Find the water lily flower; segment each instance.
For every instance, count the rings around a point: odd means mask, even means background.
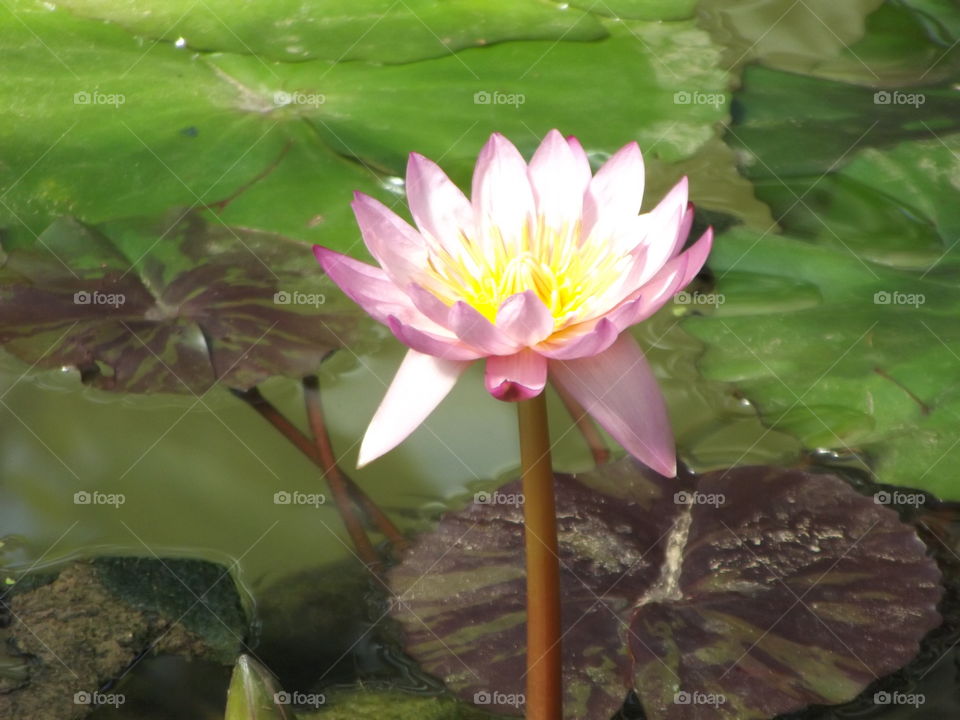
[[[364,241],[379,268],[317,245],[315,255],[331,279],[352,299],[410,348],[364,436],[358,461],[362,466],[395,447],[427,418],[473,361],[485,360],[485,387],[496,398],[507,401],[525,400],[542,392],[549,378],[576,399],[629,453],[661,474],[672,478],[676,471],[674,442],[664,400],[643,351],[625,329],[648,318],[694,278],[705,262],[712,243],[711,229],[682,253],[694,217],[684,177],[654,209],[640,215],[645,169],[638,144],[630,143],[611,156],[594,175],[580,142],[551,130],[528,164],[513,144],[500,134],[493,134],[480,153],[473,176],[470,200],[430,159],[411,153],[406,173],[406,194],[416,229],[375,199],[357,192],[352,204]]]

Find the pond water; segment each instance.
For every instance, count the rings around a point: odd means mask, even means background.
[[[253,634],[285,686],[304,690],[367,683],[429,693],[437,688],[367,626],[378,617],[377,581],[360,566],[318,469],[224,386],[200,396],[163,394],[121,395],[83,386],[77,369],[39,369],[9,353],[0,358],[0,567],[8,579],[78,558],[108,555],[202,558],[226,565],[260,623]],[[675,34],[701,32],[708,64],[727,71],[718,89],[670,79],[670,53],[651,63],[658,85],[680,94],[657,118],[668,149],[653,153],[654,137],[641,136],[656,198],[679,173],[690,173],[700,229],[710,222],[723,231],[740,222],[760,237],[785,231],[806,243],[847,250],[860,263],[877,261],[879,292],[901,293],[897,273],[926,267],[944,294],[921,301],[943,318],[956,309],[956,267],[943,236],[957,237],[956,194],[926,195],[910,173],[884,154],[872,188],[869,167],[838,175],[862,148],[884,153],[906,142],[942,142],[950,156],[958,120],[960,8],[948,2],[851,2],[848,7],[767,1],[745,4],[712,0],[688,9],[622,10],[627,19],[679,21]],[[666,396],[681,458],[696,472],[747,464],[835,467],[857,485],[877,469],[881,482],[909,487],[903,465],[926,461],[917,487],[938,492],[956,485],[945,440],[927,455],[900,447],[880,424],[888,401],[898,427],[912,433],[921,421],[904,420],[927,395],[921,378],[956,385],[956,365],[924,357],[901,374],[886,371],[890,347],[871,348],[878,371],[866,382],[812,353],[807,369],[788,339],[826,344],[833,327],[842,351],[829,345],[838,364],[854,347],[861,326],[851,329],[804,272],[784,281],[760,261],[731,271],[721,260],[698,280],[698,291],[726,293],[727,305],[672,304],[634,331],[651,361]],[[459,509],[517,474],[516,409],[487,395],[478,368],[473,368],[423,427],[397,449],[363,469],[355,469],[358,444],[405,350],[382,331],[361,350],[340,349],[317,369],[329,433],[342,467],[408,535],[429,530],[445,510]],[[142,661],[122,681],[128,707],[97,710],[95,718],[220,717],[228,673],[221,667],[163,657]],[[878,707],[864,700],[837,709],[809,709],[795,718],[960,718],[956,610],[951,606],[947,626],[895,686],[925,694],[921,707]],[[557,397],[549,397],[555,469],[576,473],[593,467],[592,455]],[[760,335],[743,346],[687,319],[723,318],[737,329],[756,312],[768,326],[784,313],[783,336]],[[307,428],[301,383],[277,376],[259,385],[263,394],[302,429]],[[347,126],[318,124],[318,131],[354,144],[384,181],[394,159],[360,131],[354,137]],[[826,388],[810,402],[830,424],[827,435],[808,417],[780,415],[791,399],[763,374],[770,370],[801,406],[811,379],[827,378]],[[942,543],[928,533],[923,537],[952,574],[960,560],[960,523],[945,504]],[[114,17],[96,3],[66,3],[81,17],[105,18],[149,39],[157,32],[144,17]],[[91,200],[91,220],[154,213],[158,206],[105,209]],[[319,506],[276,504],[276,492],[328,493]],[[269,197],[223,214],[240,226],[271,205]],[[821,303],[825,312],[809,326],[791,325],[790,312]],[[122,497],[117,505],[78,505],[82,491]],[[868,292],[839,270],[828,280],[842,290]],[[327,614],[326,623],[291,623],[290,612]],[[666,42],[652,23],[639,34],[662,51]],[[242,53],[219,69],[245,78]],[[302,218],[280,219],[263,229],[285,232]],[[350,217],[340,216],[337,237],[355,234]],[[351,79],[333,76],[327,103]],[[31,24],[37,11],[25,2],[13,6]],[[901,349],[899,364],[917,338],[904,331]],[[336,180],[347,189],[354,177],[345,164]],[[207,27],[209,48],[229,41]],[[718,104],[718,118],[687,115]],[[872,244],[867,236],[883,229],[894,237]],[[305,169],[285,166],[285,183]],[[940,428],[921,426],[922,444]],[[297,239],[325,241],[321,234],[300,233]],[[806,262],[800,255],[784,257],[783,265]],[[902,200],[891,193],[900,185],[908,186]],[[953,334],[940,342],[949,349],[957,345]],[[832,272],[829,257],[814,268]],[[671,130],[671,117],[690,128]],[[598,143],[597,157],[615,149]],[[956,603],[951,573],[948,600]],[[769,401],[762,419],[756,407]]]

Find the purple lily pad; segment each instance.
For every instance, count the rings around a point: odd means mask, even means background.
[[[138,393],[159,392],[201,394],[217,383],[245,390],[273,375],[300,377],[316,370],[323,358],[347,338],[357,323],[357,314],[321,274],[308,245],[273,234],[208,223],[195,214],[182,212],[160,219],[125,221],[100,229],[67,217],[54,222],[33,245],[9,249],[0,268],[0,341],[8,351],[37,368],[77,367],[84,382],[108,391]]]
[[[879,676],[901,667],[917,653],[922,636],[942,621],[936,609],[941,593],[939,570],[915,532],[890,510],[861,495],[837,477],[766,467],[747,467],[667,481],[628,459],[579,476],[557,475],[557,505],[561,561],[565,718],[610,718],[620,707],[628,691],[635,688],[650,720],[764,719],[816,703],[838,703],[851,699]],[[390,574],[394,615],[404,630],[408,653],[462,697],[504,714],[521,715],[524,684],[525,621],[522,516],[516,481],[459,512],[446,514],[434,532],[422,535]]]

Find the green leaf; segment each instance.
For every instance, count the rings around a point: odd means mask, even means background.
[[[10,248],[0,273],[0,340],[9,352],[38,368],[77,366],[84,381],[106,390],[137,393],[158,392],[201,394],[218,382],[230,388],[248,388],[275,374],[298,378],[315,371],[326,354],[354,335],[359,311],[336,294],[314,262],[309,246],[280,236],[208,224],[194,214],[176,211],[160,219],[119,221],[99,230],[65,217],[42,234],[37,244]]]
[[[253,97],[268,101],[276,87],[308,97],[323,94],[323,103],[291,105],[286,111],[307,120],[337,152],[400,175],[411,150],[439,160],[461,182],[470,176],[479,147],[496,130],[512,138],[528,156],[548,130],[555,126],[579,137],[587,149],[601,155],[613,151],[632,138],[653,149],[651,154],[669,161],[690,156],[713,136],[711,125],[725,115],[726,75],[716,67],[720,52],[692,22],[665,23],[611,22],[609,38],[590,45],[536,41],[507,43],[487,48],[464,50],[451,56],[413,64],[379,67],[358,63],[331,65],[319,62],[265,65],[245,56],[214,56],[210,58],[219,73]],[[716,103],[676,104],[675,93],[683,90],[716,96]],[[608,73],[611,66],[621,67],[623,72]]]
[[[784,217],[784,223],[796,236],[767,235],[734,229],[719,239],[708,264],[718,276],[715,290],[727,300],[710,316],[688,318],[683,325],[708,345],[701,365],[708,378],[733,382],[756,404],[766,424],[797,435],[808,447],[866,453],[881,482],[925,489],[947,499],[960,499],[960,487],[946,470],[960,461],[955,432],[960,415],[960,390],[956,370],[960,361],[960,285],[957,281],[959,214],[955,198],[960,185],[960,135],[906,143],[890,151],[865,150],[841,171],[823,181],[830,192],[810,194]],[[796,196],[783,192],[775,204],[775,213],[796,202]],[[791,188],[811,187],[813,178]],[[772,303],[765,295],[774,288]]]
[[[775,188],[780,186],[780,178],[817,177],[847,163],[855,149],[866,146],[890,146],[909,138],[929,138],[931,130],[944,134],[960,129],[960,120],[956,112],[956,90],[948,86],[930,86],[923,84],[905,89],[881,90],[755,66],[744,71],[741,90],[736,94],[737,124],[728,129],[726,140],[738,154],[743,173],[757,184],[768,180]],[[807,141],[791,141],[784,138],[811,138]]]
[[[466,47],[483,46],[510,40],[533,39],[579,41],[602,39],[606,33],[602,25],[588,14],[542,0],[446,0],[442,3],[425,0],[327,0],[321,4],[304,0],[275,0],[269,4],[247,3],[239,6],[229,0],[206,0],[200,4],[189,0],[169,0],[161,4],[150,0],[133,0],[120,4],[106,0],[68,0],[58,5],[81,17],[112,21],[137,34],[173,43],[182,38],[190,49],[254,55],[265,60],[297,61],[318,58],[334,61],[369,60],[386,63],[401,63],[446,55]],[[647,14],[645,19],[669,19]]]
[[[418,150],[444,164],[461,184],[468,180],[477,152],[492,131],[505,132],[529,154],[551,126],[579,135],[597,163],[630,140],[639,140],[652,157],[671,162],[693,156],[714,137],[713,124],[725,116],[727,75],[717,68],[719,50],[691,20],[673,23],[605,21],[604,38],[591,43],[539,39],[511,41],[402,65],[314,60],[281,63],[243,53],[203,52],[131,34],[118,25],[74,16],[62,9],[35,11],[23,0],[14,9],[0,5],[0,49],[5,59],[0,95],[14,121],[0,127],[0,224],[41,233],[55,218],[68,214],[90,224],[133,215],[152,215],[174,206],[195,207],[223,220],[359,253],[358,233],[348,205],[356,189],[395,204],[408,152]],[[711,103],[674,104],[677,90],[714,99]],[[516,6],[560,16],[574,12],[532,2]],[[251,9],[258,32],[266,20]],[[131,5],[113,6],[117,13],[133,12]],[[157,17],[172,11],[175,5],[157,9]],[[154,22],[142,12],[138,21]],[[316,38],[309,48],[324,47]]]
[[[743,467],[666,480],[629,459],[575,476],[556,476],[562,608],[565,718],[607,718],[617,712],[629,689],[636,689],[649,720],[749,720],[767,718],[814,704],[849,701],[880,675],[894,671],[915,655],[924,634],[939,623],[940,572],[914,531],[874,498],[860,495],[837,477],[766,467]],[[442,518],[435,531],[422,535],[390,575],[393,613],[405,630],[407,652],[460,696],[485,708],[512,715],[522,714],[525,631],[522,494],[515,481]]]
[[[826,57],[835,56],[864,35],[866,17],[881,5],[884,0],[852,0],[842,3],[825,0],[807,0],[798,3],[791,0],[763,0],[747,4],[733,0],[705,0],[697,7],[705,25],[726,48],[727,64],[739,66],[757,60],[768,66],[800,72],[806,71]]]

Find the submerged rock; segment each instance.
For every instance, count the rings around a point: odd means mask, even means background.
[[[97,705],[123,705],[122,689],[112,688],[114,682],[146,655],[170,654],[231,664],[240,651],[249,626],[242,600],[227,568],[200,560],[140,558],[104,558],[72,562],[55,573],[31,574],[18,581],[2,601],[0,613],[6,658],[0,661],[0,717],[39,720],[71,720],[84,717]]]

